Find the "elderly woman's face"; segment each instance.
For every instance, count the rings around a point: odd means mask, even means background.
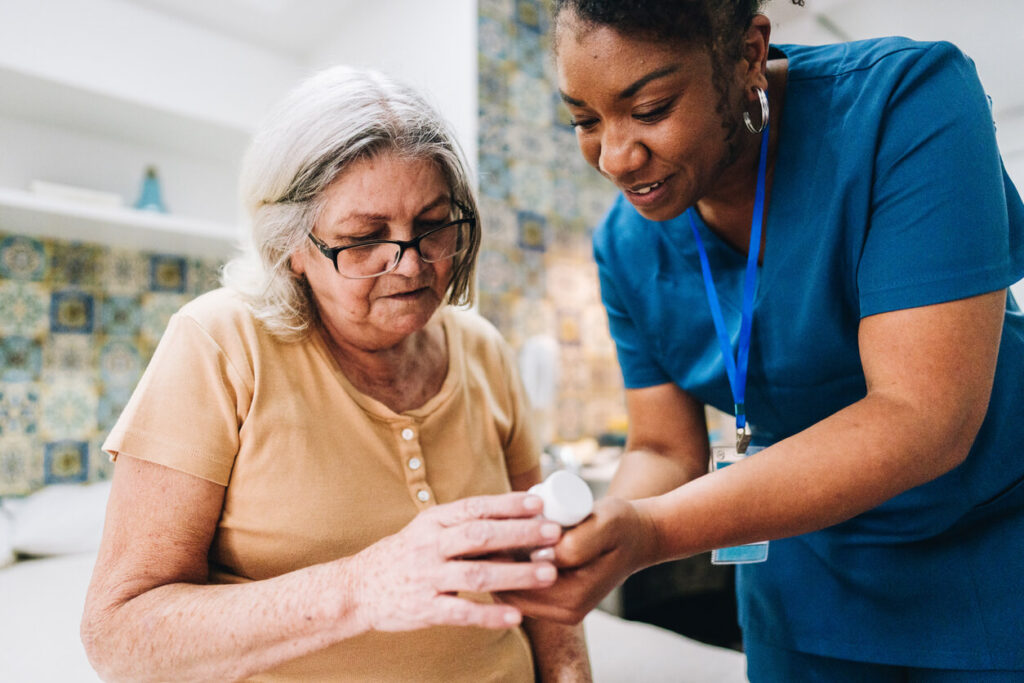
[[[336,272],[332,261],[314,248],[300,250],[292,256],[293,271],[306,276],[323,322],[336,342],[367,350],[387,348],[424,327],[444,299],[452,275],[452,259],[426,264],[414,249],[407,248],[395,270],[380,276],[366,279],[349,279]],[[355,162],[326,189],[324,209],[314,229],[314,235],[330,247],[345,246],[376,239],[410,240],[426,230],[444,223],[451,214],[452,199],[442,173],[433,161],[384,155]]]
[[[557,62],[560,92],[573,117],[581,152],[587,161],[622,190],[623,194],[643,216],[655,220],[672,219],[711,191],[733,155],[726,141],[728,130],[718,108],[721,96],[712,83],[712,62],[706,50],[662,44],[631,38],[604,26],[585,25],[569,14],[559,17],[557,29]],[[743,104],[737,99],[730,111],[737,111]]]

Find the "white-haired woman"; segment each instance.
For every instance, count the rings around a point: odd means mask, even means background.
[[[103,447],[117,460],[104,537],[86,604],[82,634],[92,664],[110,679],[454,681],[589,679],[589,666],[580,630],[522,618],[517,609],[493,601],[490,592],[545,587],[556,580],[551,563],[499,561],[509,550],[552,545],[561,528],[536,518],[540,499],[520,493],[539,480],[538,449],[525,418],[525,400],[507,348],[491,325],[453,305],[469,302],[480,235],[473,196],[458,148],[447,126],[418,94],[378,74],[338,66],[308,79],[279,106],[256,137],[245,161],[241,187],[252,221],[252,247],[226,268],[225,287],[195,299],[174,316],[136,392]]]

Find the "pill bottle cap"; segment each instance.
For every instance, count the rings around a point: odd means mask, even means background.
[[[542,483],[531,488],[528,492],[539,496],[544,500],[543,517],[567,527],[576,525],[584,519],[592,512],[594,499],[590,487],[580,477],[565,470],[560,470],[553,473]]]

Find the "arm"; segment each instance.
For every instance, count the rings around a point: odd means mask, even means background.
[[[610,497],[600,501],[592,518],[565,534],[556,548],[556,564],[562,568],[556,586],[538,592],[512,594],[508,601],[532,615],[568,622],[578,622],[612,587],[639,568],[716,548],[809,532],[849,519],[896,495],[948,472],[965,459],[987,411],[1000,339],[1005,293],[1001,290],[972,298],[869,316],[860,323],[859,342],[867,386],[867,396],[817,424],[729,468],[689,482],[664,495],[629,502]]]
[[[937,478],[965,460],[984,418],[993,382],[1006,296],[1002,290],[967,299],[874,315],[861,321],[858,338],[867,385],[865,398],[754,457],[662,497],[643,502],[658,531],[655,559],[684,556],[716,547],[804,533],[842,522],[914,487]]]
[[[453,597],[456,591],[490,591],[515,586],[551,584],[536,575],[543,563],[492,563],[457,559],[507,548],[546,545],[536,514],[539,500],[519,494],[468,499],[421,512],[403,531],[381,540],[355,556],[313,566],[266,580],[236,585],[208,585],[207,554],[221,511],[225,488],[206,480],[122,454],[117,463],[102,544],[88,594],[82,624],[82,637],[91,662],[106,680],[236,680],[368,630],[399,631],[441,624],[507,628],[520,622],[520,614],[510,606],[479,604]]]
[[[530,641],[534,657],[537,680],[544,683],[553,682],[571,682],[586,683],[592,680],[588,653],[582,625],[565,625],[554,622],[530,618],[524,618],[523,627]],[[522,474],[509,477],[513,490],[524,491],[542,480],[539,465]]]
[[[626,392],[627,411],[630,417],[626,447],[615,476],[609,488],[608,495],[626,499],[637,499],[661,494],[680,486],[706,473],[708,465],[708,438],[703,405],[676,385],[671,383],[640,389],[631,389]]]

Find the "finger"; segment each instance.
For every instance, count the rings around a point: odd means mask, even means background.
[[[442,530],[438,537],[438,548],[442,555],[449,558],[478,555],[491,552],[550,545],[558,540],[562,532],[560,525],[537,518],[529,519],[481,520],[468,521]]]
[[[430,511],[443,526],[452,526],[473,520],[491,518],[514,518],[531,517],[539,514],[543,508],[543,501],[538,496],[521,492],[506,494],[470,497],[435,507]]]
[[[571,568],[587,565],[595,560],[617,544],[618,540],[611,535],[608,529],[603,529],[596,523],[586,522],[564,533],[558,543],[552,546],[553,557],[546,553],[541,553],[537,559],[552,561],[560,568]]]
[[[473,561],[457,561],[447,563],[435,582],[435,588],[441,592],[457,592],[461,591],[483,593],[512,590],[535,590],[544,588],[553,584],[557,578],[557,570],[549,563],[520,563]]]
[[[499,593],[494,596],[496,601],[517,608],[523,616],[564,624],[576,624],[580,622],[587,612],[580,613],[558,604],[552,592],[554,588],[536,591],[515,591]]]
[[[432,625],[473,626],[492,629],[503,629],[516,626],[521,623],[522,615],[518,609],[510,605],[477,603],[466,599],[443,595],[435,598],[433,603],[435,608],[432,612]]]

